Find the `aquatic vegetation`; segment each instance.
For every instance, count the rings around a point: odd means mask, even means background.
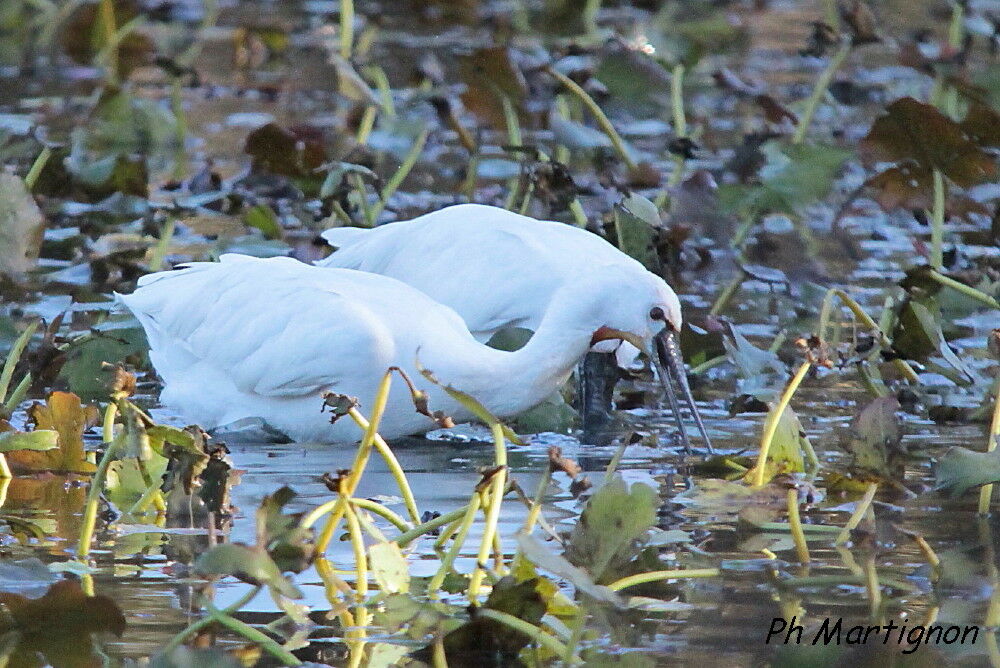
[[[793,665],[834,663],[895,664],[903,652],[924,663],[997,663],[1000,598],[994,487],[1000,480],[1000,216],[996,10],[987,3],[755,2],[440,1],[260,3],[6,0],[0,6],[0,540],[0,661],[12,665],[299,665],[651,665],[662,662]],[[335,393],[314,397],[318,420],[337,419],[358,445],[274,444],[274,433],[251,421],[211,436],[161,409],[141,326],[111,305],[111,293],[130,293],[141,276],[233,252],[314,262],[329,254],[318,234],[395,224],[458,203],[487,204],[598,234],[674,286],[686,315],[679,337],[698,407],[717,453],[706,460],[684,453],[652,370],[643,360],[620,372],[611,445],[588,446],[572,430],[573,385],[531,418],[502,425],[457,386],[435,391],[435,375],[375,369],[373,377],[408,393],[434,439],[382,439],[384,405]],[[481,424],[456,426],[427,396],[451,397]],[[445,239],[424,252],[488,255],[497,248],[458,250]],[[978,628],[975,642],[935,641],[966,626]],[[514,282],[503,273],[475,295]],[[808,644],[830,634],[841,644]]]

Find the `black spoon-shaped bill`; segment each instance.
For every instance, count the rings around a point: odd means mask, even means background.
[[[696,424],[709,454],[715,454],[714,450],[688,384],[685,368],[675,331],[669,324],[655,338],[655,353],[651,357],[673,413],[685,448],[690,451],[690,443],[683,425],[683,418],[674,388],[674,382],[678,386]]]

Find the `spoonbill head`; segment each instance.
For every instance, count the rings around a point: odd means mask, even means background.
[[[165,385],[160,399],[188,419],[211,429],[246,418],[260,418],[294,440],[351,443],[360,437],[357,427],[343,419],[333,423],[319,410],[326,391],[358,397],[363,408],[371,406],[381,377],[391,365],[401,367],[428,392],[431,406],[463,420],[473,417],[439,387],[420,381],[419,366],[432,370],[441,381],[470,394],[498,416],[511,416],[538,404],[558,388],[596,341],[625,340],[650,353],[679,323],[675,295],[647,285],[621,293],[621,274],[615,267],[599,267],[579,281],[561,287],[528,344],[514,352],[499,351],[478,342],[455,312],[406,284],[384,276],[350,270],[317,268],[286,258],[261,259],[225,254],[218,263],[195,263],[179,269],[143,277],[136,292],[119,298],[135,313],[148,335],[152,360]],[[427,431],[437,425],[415,411],[408,391],[397,382],[391,391],[380,431],[388,438]]]

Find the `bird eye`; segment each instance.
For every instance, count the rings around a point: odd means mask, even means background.
[[[657,306],[652,308],[649,313],[649,317],[653,320],[660,320],[664,321],[666,320],[664,312],[661,308]]]

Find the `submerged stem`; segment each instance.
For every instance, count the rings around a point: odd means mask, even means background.
[[[860,523],[867,512],[873,500],[879,486],[877,482],[869,482],[863,497],[845,526],[838,535],[833,543],[838,546],[846,542],[850,536],[850,532],[854,530]]]

